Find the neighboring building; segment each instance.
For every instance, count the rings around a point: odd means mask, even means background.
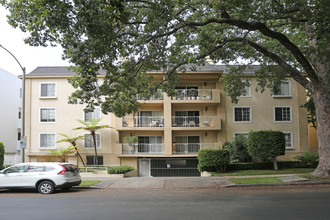
[[[21,97],[22,93],[21,87],[22,83],[20,79],[16,76],[0,68],[0,102],[1,107],[0,112],[0,141],[4,142],[5,150],[5,154],[4,165],[12,165],[21,162],[20,150],[20,146],[19,139],[20,141],[21,119],[21,107],[22,101]]]
[[[80,126],[76,119],[86,120],[90,118],[102,118],[102,124],[110,125],[113,129],[102,129],[97,134],[98,156],[99,165],[129,165],[136,168],[134,175],[143,176],[187,176],[199,175],[197,168],[197,153],[199,149],[208,148],[220,148],[228,140],[241,133],[246,134],[252,130],[282,130],[286,136],[286,155],[278,158],[284,160],[290,159],[299,154],[309,151],[308,142],[308,129],[306,117],[306,110],[300,107],[306,100],[305,89],[291,78],[281,85],[278,94],[272,95],[267,91],[261,94],[255,92],[256,80],[253,74],[257,66],[253,66],[245,72],[246,77],[251,83],[251,88],[247,88],[247,94],[239,98],[238,104],[233,104],[223,89],[223,83],[218,80],[221,75],[226,73],[226,66],[208,64],[198,68],[196,72],[191,71],[187,67],[187,72],[179,75],[180,82],[177,88],[180,95],[173,97],[169,97],[164,93],[155,94],[150,100],[146,100],[142,97],[138,98],[144,104],[140,111],[122,118],[118,118],[111,114],[103,115],[98,107],[91,113],[84,113],[82,105],[71,105],[67,104],[68,97],[74,90],[66,79],[74,74],[65,67],[39,67],[26,76],[26,132],[27,140],[26,161],[54,161],[58,159],[47,155],[47,150],[68,146],[64,143],[55,144],[61,137],[57,133],[64,133],[72,136],[83,135],[89,139],[88,133],[71,130]],[[89,166],[94,164],[94,151],[90,141],[81,141],[78,145],[80,152]],[[126,141],[126,137],[138,135],[138,143],[132,148]],[[157,78],[162,79],[163,74],[159,72],[149,72]],[[71,156],[68,161],[81,164],[75,156]]]

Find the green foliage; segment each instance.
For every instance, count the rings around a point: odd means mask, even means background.
[[[230,158],[229,153],[227,150],[221,149],[202,149],[198,151],[198,162],[199,160],[198,168],[200,172],[205,171],[209,171],[216,170],[219,172],[225,172],[226,168],[226,167],[229,163]]]
[[[304,164],[305,164],[306,167],[316,167],[314,166],[318,163],[317,160],[319,159],[319,155],[317,154],[312,154],[308,152],[305,152],[303,156],[298,156],[294,158],[300,161]]]
[[[3,169],[4,158],[5,152],[5,147],[3,143],[4,142],[0,142],[0,169]]]
[[[250,162],[252,159],[248,152],[247,147],[247,139],[242,135],[238,135],[230,142],[226,142],[225,145],[225,149],[227,149],[228,150],[230,154],[230,159],[232,163],[234,161],[239,162]]]
[[[273,168],[273,163],[269,162],[265,162],[257,163],[248,162],[246,163],[231,163],[227,166],[227,170],[229,171],[240,170],[268,170]],[[292,168],[308,168],[308,166],[304,163],[300,161],[277,161],[279,169]],[[313,164],[313,168],[315,168],[317,166],[317,162]]]
[[[125,174],[134,170],[136,170],[133,167],[129,166],[120,166],[116,167],[108,167],[108,174]]]
[[[134,135],[135,136],[130,136],[126,137],[126,142],[130,145],[134,144],[138,142],[138,136]]]
[[[279,131],[250,131],[249,134],[247,143],[248,145],[248,151],[251,156],[257,157],[263,160],[271,159],[285,154],[285,137],[283,132]]]
[[[311,126],[312,127],[316,129],[317,128],[316,113],[314,102],[310,92],[307,92],[307,96],[308,98],[305,104],[301,105],[301,107],[306,108],[307,112],[307,120],[308,122]]]
[[[60,148],[53,150],[52,149],[48,150],[47,150],[49,154],[49,155],[53,155],[54,156],[60,157],[61,161],[61,162],[65,162],[65,158],[69,155],[77,151],[75,149],[73,146],[69,146],[71,147],[64,148]]]

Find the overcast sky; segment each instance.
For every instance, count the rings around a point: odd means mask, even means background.
[[[29,73],[39,66],[67,66],[71,65],[66,61],[63,61],[61,57],[62,51],[62,47],[32,47],[25,44],[23,40],[27,35],[19,30],[12,28],[7,22],[6,14],[8,14],[5,8],[0,5],[0,44],[12,53],[18,60],[22,66],[26,68],[26,73]],[[22,71],[21,69],[13,57],[6,51],[0,47],[0,68],[5,70],[15,75],[21,75]]]

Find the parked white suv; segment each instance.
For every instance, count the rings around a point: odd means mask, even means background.
[[[56,163],[51,162],[47,163],[21,163],[10,167],[0,171],[0,188],[6,188],[4,189],[15,188],[36,188],[40,193],[44,194],[48,194],[52,193],[57,189],[68,189],[81,183],[81,179],[79,169],[78,167],[72,164],[66,163]]]

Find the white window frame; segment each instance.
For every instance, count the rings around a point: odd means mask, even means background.
[[[95,110],[98,109],[100,113],[99,112],[100,116],[100,117],[96,119],[100,119],[102,116],[101,108],[99,107],[95,107],[93,112],[93,114]],[[86,113],[83,109],[83,119],[86,123],[87,120],[86,119]]]
[[[248,132],[234,132],[233,135],[234,138],[239,135],[244,135],[242,136],[247,135],[250,133]]]
[[[42,99],[52,99],[57,98],[57,83],[55,82],[40,82],[39,85],[39,98]],[[42,85],[44,84],[54,84],[55,86],[55,90],[54,94],[55,92],[54,96],[41,96],[41,85]]]
[[[85,146],[85,142],[88,140],[85,139],[85,135],[92,135],[90,133],[86,133],[85,132],[84,137],[83,149],[94,149],[93,143],[91,142],[92,143],[92,147],[90,148],[86,148]],[[102,137],[101,133],[97,133],[95,134],[100,136],[100,145],[95,148],[97,149],[102,149]],[[91,137],[92,139],[92,136]]]
[[[43,133],[39,133],[39,139],[38,137],[39,141],[39,149],[56,149],[56,133],[52,132],[41,132]],[[51,134],[55,136],[54,145],[55,146],[49,147],[42,147],[41,144],[41,135],[44,134],[48,134],[46,135]]]
[[[250,86],[249,87],[245,87],[245,90],[249,92],[245,95],[240,95],[240,98],[251,98],[252,96],[251,84],[251,80],[245,80],[249,82]]]
[[[288,150],[293,149],[294,149],[293,140],[293,132],[282,132],[285,134],[290,134],[291,136],[291,147],[289,147],[285,146],[285,149],[290,149]],[[286,139],[285,142],[286,144]]]
[[[233,109],[233,122],[236,123],[252,123],[252,107],[250,106],[234,106]],[[236,121],[235,118],[235,109],[237,108],[249,108],[250,110],[250,120],[248,121]]]
[[[292,113],[292,107],[290,106],[274,106],[273,111],[274,122],[277,123],[292,123],[293,116]],[[290,108],[290,121],[276,121],[276,113],[275,109],[277,108]],[[283,114],[282,117],[283,119]]]
[[[39,110],[39,123],[56,123],[57,121],[57,111],[56,107],[40,107]],[[42,114],[41,113],[41,109],[54,109],[55,111],[55,121],[54,122],[50,121],[44,122],[45,121],[41,121]]]
[[[283,82],[288,83],[289,89],[288,87],[289,94],[284,95],[278,94],[272,94],[272,97],[276,98],[287,97],[292,97],[292,93],[291,88],[292,88],[291,86],[291,82],[290,80],[286,80],[282,82],[281,81],[281,85]]]

